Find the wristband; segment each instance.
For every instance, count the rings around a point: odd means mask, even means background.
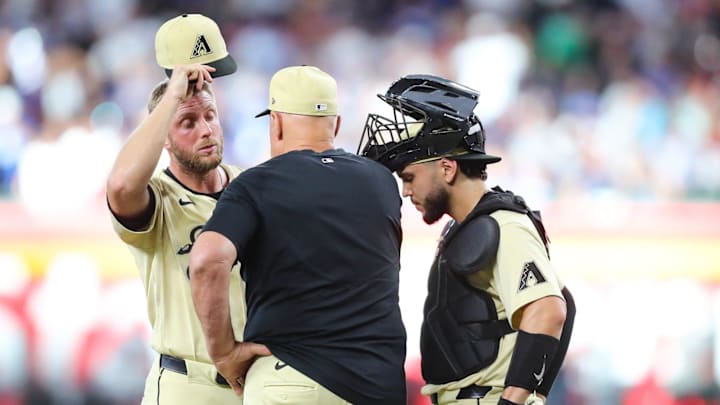
[[[564,323],[559,345],[551,362],[549,362],[545,375],[542,382],[536,389],[537,393],[548,396],[553,384],[557,377],[566,355],[572,333],[576,311],[574,300],[570,292],[567,288],[563,288],[562,293],[566,302],[566,319]]]
[[[498,403],[498,405],[522,405],[511,401],[504,398],[501,398]]]
[[[537,387],[542,383],[547,369],[551,363],[559,345],[559,340],[551,336],[543,334],[532,334],[519,330],[505,382],[505,387],[511,386],[523,388],[535,393]]]

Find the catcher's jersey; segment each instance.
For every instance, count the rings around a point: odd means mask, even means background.
[[[127,243],[134,258],[146,291],[148,316],[153,330],[151,345],[158,352],[190,360],[212,363],[209,357],[200,323],[194,309],[188,277],[188,266],[190,250],[200,231],[212,213],[217,202],[216,198],[207,194],[193,192],[163,171],[154,175],[149,184],[155,198],[155,209],[148,228],[142,231],[133,231],[126,228],[112,215],[113,227],[123,241]],[[245,321],[244,284],[239,275],[238,264],[232,270],[230,286],[230,311],[236,340],[242,340]],[[220,165],[231,179],[239,175],[240,169],[224,164]]]
[[[473,287],[487,292],[492,297],[498,313],[498,319],[509,319],[513,329],[517,329],[520,321],[517,311],[524,306],[538,299],[548,296],[557,296],[563,299],[562,292],[563,284],[552,267],[544,245],[533,224],[527,215],[507,210],[499,210],[490,214],[498,223],[500,230],[499,245],[496,260],[491,264],[491,268],[483,269],[466,278]],[[473,384],[496,387],[480,403],[491,403],[496,404],[502,391],[515,344],[517,333],[511,333],[501,338],[497,359],[489,366],[461,380],[441,385],[429,384],[423,387],[422,394],[429,395],[444,390],[456,390]]]

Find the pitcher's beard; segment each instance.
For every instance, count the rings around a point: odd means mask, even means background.
[[[222,144],[217,144],[217,150],[212,155],[206,156],[201,156],[181,150],[174,145],[171,145],[171,152],[174,156],[180,166],[192,173],[199,174],[204,174],[218,167],[222,160],[223,147]]]

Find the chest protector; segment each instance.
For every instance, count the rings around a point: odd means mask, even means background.
[[[430,273],[421,336],[422,373],[426,382],[433,384],[442,384],[459,380],[492,364],[498,356],[500,337],[514,332],[507,319],[498,319],[497,310],[490,294],[470,286],[465,277],[479,271],[489,271],[496,257],[499,241],[499,225],[489,214],[497,210],[508,210],[528,215],[542,239],[547,249],[548,240],[538,212],[529,209],[522,198],[496,186],[482,198],[464,221],[460,223],[450,221],[444,230]]]

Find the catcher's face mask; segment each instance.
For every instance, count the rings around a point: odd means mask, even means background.
[[[385,94],[377,96],[393,108],[393,119],[369,113],[358,149],[358,154],[380,162],[392,171],[400,170],[408,164],[444,157],[451,157],[455,159],[473,159],[493,163],[499,161],[499,157],[491,156],[484,153],[484,131],[482,125],[473,112],[477,102],[477,93],[470,89],[448,80],[428,75],[411,75],[396,81]]]

